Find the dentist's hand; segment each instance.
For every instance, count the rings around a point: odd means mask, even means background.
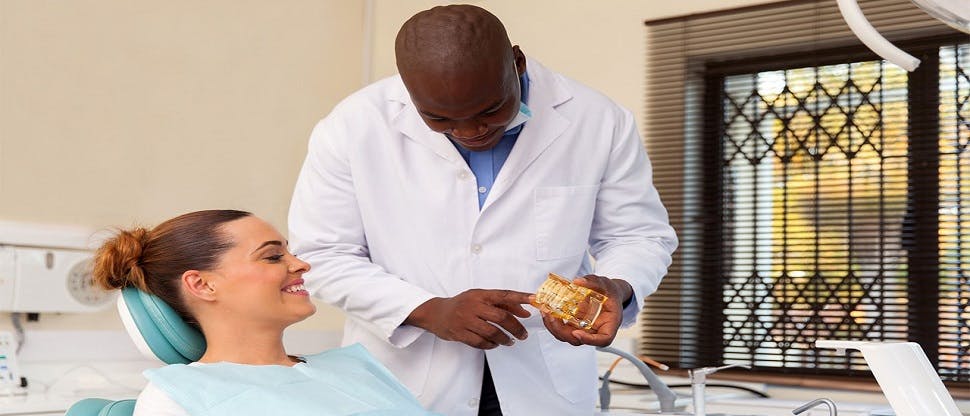
[[[515,341],[505,333],[503,329],[522,341],[528,336],[527,331],[517,318],[528,318],[531,314],[521,305],[528,303],[530,294],[508,290],[471,289],[449,298],[433,298],[418,306],[408,317],[404,323],[422,328],[445,340],[460,342],[479,349],[491,349],[502,345],[511,346]]]
[[[577,346],[582,345],[607,346],[612,343],[622,322],[623,303],[633,295],[632,287],[626,281],[594,275],[587,275],[573,280],[577,285],[589,288],[606,295],[608,299],[602,306],[602,310],[590,330],[582,330],[564,323],[561,319],[554,317],[545,311],[541,310],[544,325],[552,335],[561,341]]]

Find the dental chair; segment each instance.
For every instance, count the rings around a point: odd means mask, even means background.
[[[190,363],[198,360],[204,353],[206,344],[201,332],[184,322],[172,308],[159,298],[134,288],[123,288],[117,302],[118,310],[127,332],[141,353],[149,358],[159,360],[167,364]],[[87,398],[76,403],[67,410],[64,416],[132,416],[136,400],[130,399],[115,401],[97,398]]]

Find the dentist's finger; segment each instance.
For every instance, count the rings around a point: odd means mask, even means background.
[[[555,338],[563,342],[576,346],[582,345],[581,341],[573,334],[575,328],[562,322],[562,319],[555,317],[545,311],[542,315],[544,325]]]
[[[473,331],[467,330],[462,332],[462,334],[454,339],[454,341],[461,342],[474,348],[485,350],[497,348],[499,344],[486,339],[482,337]]]
[[[510,346],[514,344],[514,340],[496,326],[486,321],[480,321],[468,326],[467,330],[475,334],[488,343],[494,344],[493,348],[501,345]]]
[[[499,326],[513,336],[521,340],[527,339],[528,334],[525,328],[513,313],[501,307],[496,306],[494,307],[485,309],[481,311],[479,316],[485,320]]]
[[[522,307],[522,305],[530,303],[532,294],[510,290],[493,290],[491,298],[496,306],[500,306],[517,316],[521,318],[526,318],[532,315],[529,311]]]
[[[572,334],[580,343],[580,344],[596,346],[606,346],[610,345],[615,337],[616,333],[608,331],[603,333],[592,333],[580,330],[573,329]]]

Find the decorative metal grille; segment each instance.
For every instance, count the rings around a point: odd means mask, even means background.
[[[867,369],[861,356],[814,349],[816,339],[856,339],[880,341],[920,340],[930,330],[924,347],[945,380],[970,382],[970,76],[970,43],[939,48],[938,66],[928,79],[939,83],[938,111],[935,96],[927,107],[906,71],[879,60],[730,75],[721,78],[719,234],[723,242],[720,257],[721,315],[721,357],[724,362],[787,370],[802,368],[825,374]],[[932,129],[924,131],[916,118],[933,120]],[[921,201],[924,186],[931,189],[929,201]],[[937,313],[924,314],[926,302]],[[939,136],[936,148],[931,138]]]
[[[970,380],[970,74],[970,44],[963,44],[940,48],[940,195],[939,199],[940,237],[939,257],[940,261],[940,288],[941,292],[939,310],[940,337],[939,346],[939,371],[945,379]]]
[[[722,155],[722,232],[726,244],[724,289],[723,360],[765,367],[832,369],[864,369],[864,360],[814,349],[815,339],[905,340],[907,324],[905,252],[902,247],[902,226],[906,212],[907,158],[907,74],[900,68],[873,61],[728,76],[724,79]]]

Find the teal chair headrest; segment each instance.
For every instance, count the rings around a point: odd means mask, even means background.
[[[143,354],[156,358],[168,364],[187,363],[196,361],[204,354],[206,347],[205,339],[199,330],[189,325],[167,304],[156,296],[131,287],[123,289],[118,301],[119,312],[129,334]]]
[[[199,331],[182,320],[172,308],[158,297],[133,288],[124,288],[118,299],[118,307],[119,313],[128,333],[140,351],[148,357],[158,359],[168,364],[196,362],[204,353],[206,346],[205,340]],[[65,416],[132,416],[135,405],[134,399],[115,401],[96,398],[79,400],[66,411]]]
[[[67,416],[132,416],[135,405],[135,400],[131,399],[115,401],[97,398],[88,398],[80,401],[71,406],[64,415]]]

